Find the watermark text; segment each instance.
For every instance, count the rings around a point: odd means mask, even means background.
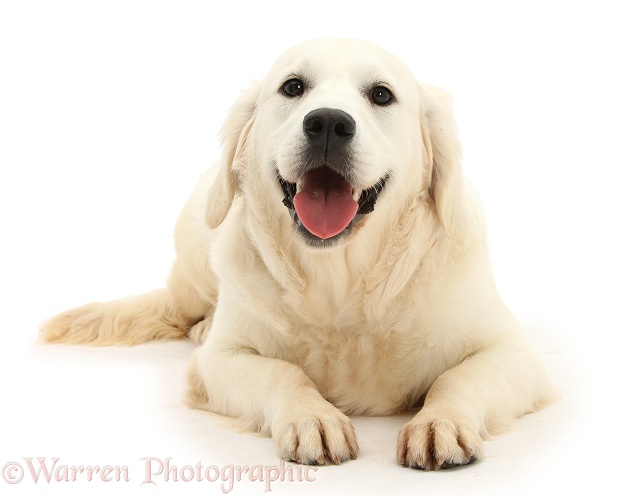
[[[106,483],[128,483],[139,480],[140,485],[159,485],[169,483],[198,483],[217,484],[222,493],[227,494],[233,491],[236,483],[243,481],[262,484],[265,492],[270,492],[277,483],[311,483],[316,482],[318,467],[299,465],[282,461],[277,465],[261,465],[251,466],[229,465],[221,466],[204,464],[200,461],[193,464],[179,464],[172,458],[146,457],[140,459],[137,467],[122,465],[82,465],[66,463],[59,458],[37,457],[39,458],[22,458],[18,461],[11,461],[4,464],[0,476],[0,483],[15,484],[25,483],[44,484],[55,484],[100,481]]]

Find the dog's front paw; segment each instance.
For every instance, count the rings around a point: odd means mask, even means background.
[[[310,408],[302,412],[297,409],[295,414],[291,412],[282,416],[274,422],[272,433],[278,453],[283,459],[303,464],[316,465],[337,464],[357,457],[358,446],[353,426],[349,418],[331,404],[326,403],[314,409]]]
[[[434,416],[424,415],[423,409],[419,414],[404,426],[399,433],[397,448],[398,463],[416,469],[434,470],[451,468],[456,466],[470,464],[482,456],[482,439],[478,433],[461,422],[446,416]]]

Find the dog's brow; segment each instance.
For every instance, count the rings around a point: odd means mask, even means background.
[[[394,90],[394,86],[388,81],[384,74],[380,74],[377,72],[373,71],[367,73],[362,79],[360,87],[363,91],[367,91],[371,90],[374,86],[383,86],[392,91]]]

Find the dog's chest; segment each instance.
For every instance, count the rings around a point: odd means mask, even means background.
[[[304,327],[297,329],[294,348],[298,363],[324,397],[349,414],[385,415],[400,411],[410,406],[425,392],[436,376],[435,372],[427,366],[433,351],[423,341],[423,337],[405,329],[380,329],[376,326],[360,323],[355,327],[335,329],[326,327]]]

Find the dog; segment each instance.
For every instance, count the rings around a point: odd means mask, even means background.
[[[404,466],[433,471],[468,464],[483,456],[483,439],[508,427],[515,419],[552,401],[553,390],[536,355],[531,350],[517,321],[498,296],[490,267],[481,204],[463,177],[460,162],[461,152],[448,94],[417,81],[401,60],[376,46],[356,40],[322,38],[300,44],[283,53],[264,80],[254,83],[237,98],[222,128],[222,157],[201,179],[181,213],[175,231],[177,256],[165,289],[106,303],[94,303],[60,314],[42,325],[41,334],[48,343],[135,344],[158,339],[192,338],[200,344],[193,353],[188,373],[190,406],[240,419],[247,426],[272,436],[279,457],[302,464],[337,464],[358,457],[359,448],[349,415],[389,415],[421,407],[401,429],[396,444],[397,461]]]

